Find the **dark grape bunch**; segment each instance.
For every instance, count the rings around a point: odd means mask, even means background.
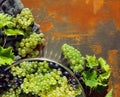
[[[0,93],[3,92],[5,90],[9,89],[10,88],[16,88],[20,86],[20,85],[23,81],[23,79],[21,78],[16,77],[18,76],[14,77],[8,68],[7,70],[5,69],[9,67],[7,66],[9,65],[3,65],[1,66],[0,67],[0,91],[1,89]],[[2,91],[2,90],[3,90],[3,91]]]
[[[3,92],[3,94],[0,94],[0,97],[19,97],[19,95],[20,95],[20,97],[28,97],[29,96],[23,95],[21,94],[22,91],[21,90],[20,88],[14,89],[13,88],[8,89],[8,91]],[[21,94],[21,95],[20,95]]]

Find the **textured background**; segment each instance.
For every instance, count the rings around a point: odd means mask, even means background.
[[[58,53],[60,52],[60,48],[63,43],[68,43],[74,46],[80,50],[83,55],[89,54],[91,55],[95,54],[97,57],[101,56],[107,60],[111,67],[112,73],[109,86],[114,89],[113,93],[114,97],[120,97],[120,62],[120,32],[120,0],[22,0],[23,3],[25,7],[29,7],[31,9],[36,20],[35,21],[40,24],[41,31],[44,32],[48,42],[48,50],[54,50],[54,53]]]

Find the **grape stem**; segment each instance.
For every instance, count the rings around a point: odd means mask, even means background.
[[[7,36],[5,36],[3,46],[4,48],[7,40]]]

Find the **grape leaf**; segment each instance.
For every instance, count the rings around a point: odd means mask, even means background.
[[[12,48],[10,47],[6,48],[0,47],[0,65],[5,64],[9,64],[9,65],[13,62],[15,58],[13,53],[12,52]]]
[[[110,77],[111,72],[109,71],[102,74],[99,74],[99,77],[98,78],[102,80],[107,79]]]
[[[112,97],[113,89],[111,89],[106,95],[105,97]]]
[[[90,56],[86,55],[86,58],[87,62],[86,66],[92,69],[93,67],[98,66],[98,61],[97,61],[95,56]]]
[[[99,64],[100,62],[101,69],[106,71],[106,72],[110,71],[110,67],[109,66],[104,59],[100,57],[98,60]]]
[[[24,35],[24,32],[22,30],[14,29],[6,29],[5,28],[4,33],[8,36],[20,35]]]
[[[98,83],[97,78],[97,72],[95,71],[89,72],[91,71],[85,71],[81,74],[83,75],[83,80],[86,86],[88,86],[92,88],[93,88],[97,87]]]
[[[8,27],[13,25],[13,17],[10,16],[10,15],[2,13],[0,13],[0,28],[2,28],[6,26],[8,26]]]
[[[108,80],[110,76],[111,72],[109,71],[101,74],[100,73],[98,79],[99,85],[103,86],[107,86],[108,84]]]

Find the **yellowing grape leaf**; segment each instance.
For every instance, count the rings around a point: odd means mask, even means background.
[[[94,0],[93,2],[93,6],[94,10],[93,8],[94,14],[95,14],[101,9],[104,3],[104,0]]]

